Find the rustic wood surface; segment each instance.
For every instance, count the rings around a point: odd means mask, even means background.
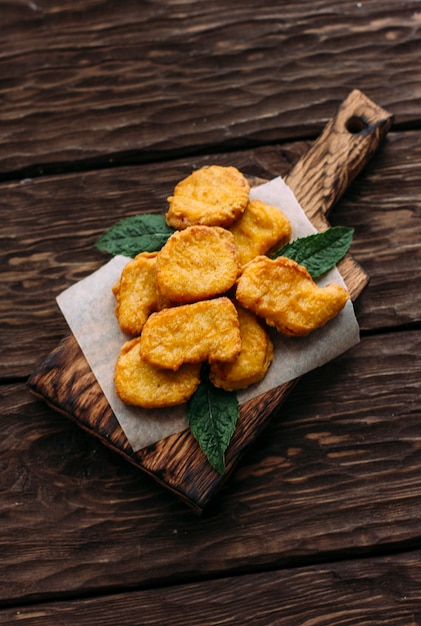
[[[161,589],[129,592],[123,596],[111,593],[106,598],[82,599],[75,603],[67,601],[8,609],[0,614],[0,624],[7,626],[15,624],[54,626],[61,622],[71,626],[87,623],[93,626],[114,626],[117,615],[119,626],[163,626],[162,615],[171,615],[171,625],[214,626],[238,626],[239,602],[241,602],[241,625],[257,626],[317,623],[322,624],[346,624],[350,626],[417,626],[421,620],[421,580],[420,551],[414,553],[375,559],[365,559],[308,567],[281,570],[219,579],[204,583],[198,582]]]
[[[12,0],[0,3],[0,201],[2,224],[0,231],[0,407],[0,623],[59,624],[358,624],[413,625],[421,623],[420,571],[421,501],[420,394],[421,380],[421,139],[421,3],[417,0],[364,1],[242,2],[95,0]],[[356,227],[351,253],[371,278],[356,304],[362,342],[340,358],[304,377],[245,456],[208,511],[198,518],[183,503],[71,421],[31,395],[25,381],[68,332],[54,299],[57,294],[104,263],[107,257],[93,247],[98,234],[120,218],[144,210],[162,211],[162,201],[185,172],[205,163],[235,164],[249,175],[264,178],[288,174],[313,143],[345,97],[356,87],[394,116],[394,126],[366,168],[357,176],[329,217],[330,223]]]
[[[200,152],[221,146],[227,149],[316,135],[351,89],[357,87],[387,109],[396,111],[398,125],[407,125],[420,120],[419,0],[388,0],[386,8],[376,0],[306,1],[247,0],[179,2],[172,0],[157,3],[147,2],[92,0],[64,0],[60,3],[44,0],[1,3],[0,72],[2,79],[2,140],[0,150],[0,171],[9,176],[15,171],[41,172],[98,163],[104,165],[117,159],[135,162],[177,155],[188,150]]]

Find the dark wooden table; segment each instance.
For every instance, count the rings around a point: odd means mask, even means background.
[[[290,1],[118,0],[11,0],[0,2],[0,160],[1,254],[0,587],[0,625],[223,625],[379,624],[410,626],[421,623],[421,135],[421,1]],[[358,89],[394,115],[394,123],[383,144],[340,200],[330,218],[332,223],[356,228],[351,253],[371,278],[356,304],[362,342],[341,357],[302,378],[205,512],[198,517],[186,504],[30,393],[26,382],[36,366],[69,332],[54,297],[109,259],[93,245],[101,232],[120,218],[163,206],[175,183],[196,167],[211,163],[234,165],[249,175],[267,179],[290,172],[352,89]]]

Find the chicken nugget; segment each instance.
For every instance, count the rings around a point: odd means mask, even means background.
[[[195,391],[200,382],[200,364],[185,364],[176,372],[159,368],[148,363],[141,358],[140,349],[140,338],[138,337],[127,342],[123,345],[116,363],[114,376],[116,393],[125,404],[147,408],[159,408],[181,404],[187,401]]]
[[[177,229],[183,229],[188,226],[198,224],[227,227],[242,215],[247,205],[250,188],[248,181],[239,170],[234,167],[226,167],[215,165],[210,165],[195,171],[176,185],[173,195],[168,198],[169,208],[166,216],[167,224]]]
[[[226,296],[211,300],[207,300],[163,310],[150,316],[143,328],[140,345],[140,349],[143,359],[156,366],[176,370],[184,363],[195,363],[205,361],[230,361],[237,357],[241,348],[241,341],[237,311],[233,303]]]
[[[115,312],[120,328],[126,333],[132,335],[139,335],[150,313],[160,310],[167,302],[162,299],[156,288],[155,273],[157,253],[144,252],[138,255],[126,264],[122,271],[120,278],[112,290],[117,301]]]
[[[245,388],[261,380],[265,375],[273,359],[273,345],[268,334],[255,314],[238,306],[238,312],[242,347],[239,355],[234,361],[225,363],[217,362],[211,364],[209,378],[214,385],[229,391]]]
[[[283,245],[289,241],[292,232],[291,225],[288,219],[281,210],[256,199],[250,200],[244,213],[229,229],[233,234],[237,252],[241,265],[244,265],[256,256],[265,254],[272,249],[278,249]]]
[[[318,286],[304,267],[285,257],[278,257],[274,261],[265,256],[258,256],[245,266],[237,284],[236,296],[241,305],[251,310],[261,317],[265,319],[268,324],[276,327],[279,332],[291,336],[305,336],[315,329],[323,326],[340,312],[349,298],[349,292],[340,285],[332,284],[322,288]]]
[[[239,271],[239,267],[233,234],[223,228],[198,225],[189,227],[184,230],[175,232],[160,251],[157,258],[156,280],[158,289],[165,298],[178,303],[188,303],[207,299],[227,291],[235,284]]]

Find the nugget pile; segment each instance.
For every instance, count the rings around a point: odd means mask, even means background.
[[[266,330],[266,324],[289,336],[303,336],[322,326],[340,312],[350,295],[340,285],[317,286],[305,268],[284,256],[271,260],[268,255],[288,242],[291,236],[291,226],[285,215],[277,208],[249,198],[249,182],[236,168],[213,165],[199,169],[177,184],[170,199],[165,221],[176,230],[159,252],[142,252],[126,265],[113,291],[117,302],[115,312],[120,328],[133,338],[123,345],[115,367],[115,390],[124,403],[151,409],[185,403],[199,386],[202,362],[209,362],[211,383],[232,392],[262,380],[273,360],[273,345]]]

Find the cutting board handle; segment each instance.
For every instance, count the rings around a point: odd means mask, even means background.
[[[356,175],[361,171],[374,153],[392,125],[393,116],[373,102],[359,90],[353,90],[339,108],[335,117],[330,120],[322,133],[307,153],[300,159],[286,178],[287,184],[293,191],[299,202],[317,229],[322,230],[327,227],[326,217],[328,213],[342,195]]]

